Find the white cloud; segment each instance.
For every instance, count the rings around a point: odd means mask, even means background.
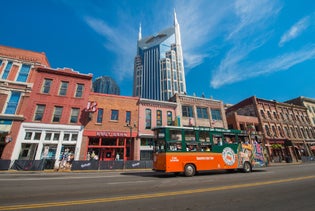
[[[259,43],[258,40],[255,44],[255,45],[244,47],[236,46],[228,51],[228,52],[225,57],[221,62],[218,68],[214,73],[213,71],[212,79],[210,83],[210,85],[214,88],[218,88],[226,84],[230,84],[238,81],[243,80],[246,78],[248,73],[247,68],[248,63],[243,61],[245,61],[247,56],[253,51],[258,48],[263,44],[263,42]]]
[[[267,0],[237,0],[235,3],[235,8],[234,12],[238,21],[232,29],[227,38],[227,40],[232,39],[238,39],[244,36],[248,36],[253,33],[256,33],[258,29],[264,28],[266,24],[269,24],[267,20],[269,20],[279,13],[280,9],[282,8],[273,1]]]
[[[133,72],[129,70],[133,68],[133,59],[136,53],[135,41],[136,39],[136,31],[125,25],[121,25],[120,28],[116,28],[110,27],[107,23],[102,20],[91,17],[87,17],[84,19],[88,25],[96,32],[106,38],[106,42],[105,40],[103,46],[110,51],[116,54],[117,60],[113,68],[113,72],[117,75],[119,81],[132,76]],[[129,36],[125,36],[128,34]]]
[[[311,44],[306,46],[299,50],[281,55],[275,58],[265,60],[258,63],[250,63],[242,64],[238,62],[246,56],[240,52],[239,57],[234,57],[233,56],[234,60],[230,60],[229,56],[225,57],[228,62],[223,61],[221,65],[225,65],[219,72],[219,74],[216,74],[211,82],[211,86],[215,88],[221,87],[226,84],[230,84],[241,81],[258,76],[275,72],[280,71],[287,70],[293,66],[308,60],[315,59],[315,44]]]
[[[186,73],[192,68],[197,66],[202,63],[206,58],[210,57],[213,50],[207,48],[204,46],[210,43],[210,42],[221,34],[225,27],[220,27],[224,20],[231,11],[232,9],[232,5],[227,3],[223,5],[221,0],[213,1],[203,1],[187,0],[185,1],[177,1],[175,5],[178,20],[180,25],[184,59],[185,61]]]
[[[308,16],[303,18],[293,25],[288,31],[283,34],[279,42],[279,46],[281,47],[287,42],[293,39],[294,39],[300,35],[310,24],[310,17]]]
[[[254,0],[250,2],[242,0],[235,1],[235,14],[238,20],[231,29],[226,39],[226,44],[229,48],[220,63],[219,67],[213,72],[211,81],[210,82],[210,86],[214,88],[218,88],[226,84],[230,84],[244,79],[248,77],[248,74],[251,74],[247,67],[250,55],[253,53],[266,43],[270,37],[271,32],[272,20],[280,11],[281,7],[272,1],[263,0],[258,2]]]
[[[286,70],[297,64],[301,63],[305,61],[315,59],[315,44],[311,44],[306,46],[299,50],[281,55],[276,58],[268,60],[265,61],[255,66],[260,69],[260,70],[255,73],[254,76],[263,74],[282,70]]]

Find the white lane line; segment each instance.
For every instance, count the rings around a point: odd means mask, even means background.
[[[156,180],[147,180],[145,181],[135,181],[121,182],[115,182],[105,183],[108,185],[125,184],[128,184],[141,183],[154,182]]]

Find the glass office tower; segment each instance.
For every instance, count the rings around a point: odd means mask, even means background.
[[[182,49],[181,45],[180,28],[177,20],[175,10],[174,13],[174,26],[166,29],[154,35],[142,38],[141,30],[141,26],[140,24],[139,35],[137,45],[137,55],[134,62],[134,75],[133,96],[149,99],[167,101],[176,93],[186,94],[186,86],[184,69]]]
[[[120,95],[120,89],[118,85],[116,83],[111,77],[106,76],[102,76],[97,78],[96,78],[94,82],[93,83],[93,91],[97,93],[109,94]]]

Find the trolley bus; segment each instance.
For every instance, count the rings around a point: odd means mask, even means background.
[[[241,170],[244,172],[251,172],[253,168],[260,167],[266,167],[266,164],[262,145],[255,140],[251,140],[249,135],[245,131],[228,129],[201,127],[188,127],[165,126],[154,128],[154,145],[153,170],[168,173],[173,173],[177,174],[182,173],[186,176],[194,176],[196,172],[214,170]]]

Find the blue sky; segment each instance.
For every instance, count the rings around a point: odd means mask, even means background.
[[[180,25],[185,66],[187,94],[222,100],[225,103],[235,103],[254,95],[258,97],[270,100],[285,101],[300,96],[315,98],[315,0],[285,1],[281,0],[177,0],[53,0],[11,0],[1,2],[0,24],[0,45],[8,46],[46,53],[51,66],[55,68],[69,67],[82,73],[93,73],[94,77],[105,75],[110,76],[118,83],[121,89],[121,95],[132,96],[133,61],[135,56],[139,25],[141,23],[143,37],[149,36],[173,25],[173,11],[176,10],[177,18]]]

